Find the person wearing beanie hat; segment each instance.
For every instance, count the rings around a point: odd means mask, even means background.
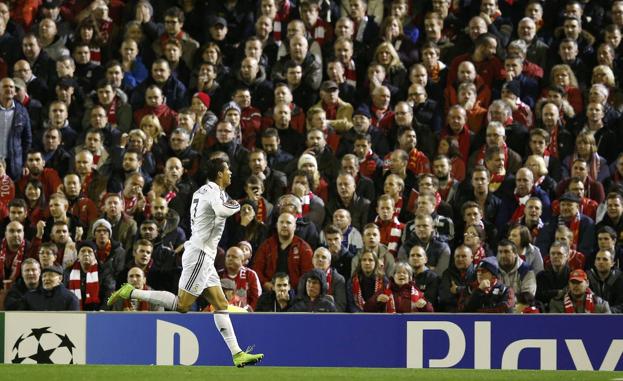
[[[503,86],[501,91],[500,98],[508,104],[512,110],[512,115],[513,121],[523,124],[530,131],[534,125],[534,120],[532,108],[521,99],[521,87],[519,82],[516,78],[512,80],[507,82]]]
[[[310,153],[303,153],[299,158],[297,165],[297,169],[303,171],[308,174],[308,175],[311,180],[309,187],[310,191],[322,199],[325,204],[327,204],[329,200],[328,191],[328,180],[326,179],[320,174],[318,161],[317,157]]]
[[[305,153],[300,156],[298,161],[297,164],[297,169],[300,169],[308,171],[313,168],[315,170],[319,169],[318,168],[316,157],[308,153]]]
[[[207,183],[198,189],[192,196],[189,213],[192,234],[185,244],[182,260],[182,273],[179,279],[177,295],[168,291],[135,289],[129,282],[123,285],[109,297],[107,304],[112,307],[117,301],[134,299],[161,306],[168,310],[184,313],[191,309],[199,296],[205,295],[215,312],[213,316],[216,327],[230,351],[235,366],[242,367],[255,364],[263,359],[264,354],[252,354],[250,350],[244,351],[240,348],[233,326],[228,314],[228,302],[224,295],[215,265],[218,244],[221,240],[227,219],[240,211],[240,204],[230,197],[225,190],[232,182],[232,172],[227,161],[221,158],[214,158],[209,160],[206,167]],[[218,125],[226,125],[232,127],[228,121]]]
[[[505,91],[505,90],[510,92],[517,97],[520,97],[521,95],[520,85],[519,81],[515,79],[507,82],[504,84],[502,90]]]
[[[93,223],[92,230],[92,234],[94,237],[96,231],[99,227],[103,227],[107,229],[110,236],[112,236],[112,226],[109,221],[103,218],[100,218]]]
[[[86,247],[91,248],[95,253],[97,250],[97,246],[95,243],[95,242],[88,240],[82,240],[84,241],[79,241],[76,246],[76,250],[79,254],[80,252],[80,250],[84,247]]]
[[[201,91],[194,94],[193,97],[198,99],[204,104],[207,109],[209,109],[211,104],[211,97],[206,93]]]
[[[461,293],[458,304],[460,312],[495,313],[512,313],[515,305],[515,298],[513,290],[505,285],[498,279],[499,273],[499,266],[495,257],[487,257],[481,260],[477,268],[477,282],[473,285],[466,287]]]
[[[336,157],[342,157],[346,154],[353,153],[353,149],[356,139],[361,135],[370,135],[370,141],[372,144],[372,151],[381,157],[384,157],[390,150],[387,136],[377,128],[371,125],[371,113],[369,107],[365,103],[361,103],[354,111],[352,117],[352,128],[343,133],[336,153]]]
[[[92,228],[91,235],[96,247],[94,251],[96,259],[98,263],[99,271],[103,274],[111,274],[112,280],[116,279],[123,270],[125,265],[126,251],[119,242],[112,239],[113,232],[112,225],[106,220],[102,218],[95,221]],[[84,245],[90,245],[86,243]],[[113,291],[111,289],[109,293]]]
[[[584,313],[612,313],[608,302],[595,294],[589,287],[589,280],[585,271],[581,269],[576,269],[569,274],[568,288],[562,297],[552,298],[549,305],[549,313],[563,313],[567,314]]]
[[[241,114],[241,110],[237,103],[233,101],[229,101],[231,102],[228,102],[222,107],[221,118],[226,118],[228,111],[233,110],[237,112],[239,114]]]

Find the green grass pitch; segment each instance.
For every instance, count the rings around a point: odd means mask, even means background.
[[[192,380],[211,381],[217,380],[238,381],[271,381],[288,380],[299,381],[312,380],[317,381],[340,380],[389,380],[393,381],[410,380],[440,381],[445,380],[472,380],[483,381],[494,380],[509,381],[520,380],[543,381],[551,380],[564,381],[623,380],[623,372],[538,371],[463,370],[351,368],[296,368],[255,366],[242,369],[231,367],[137,366],[72,365],[0,365],[0,380],[16,380],[20,381],[39,380],[49,381],[84,380],[131,381],[143,380],[156,381],[188,381]]]

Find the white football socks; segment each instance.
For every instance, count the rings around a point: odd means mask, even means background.
[[[213,315],[214,315],[214,321],[217,328],[222,336],[232,355],[234,355],[242,351],[238,344],[232,324],[229,315],[226,311],[215,311]]]
[[[166,291],[144,290],[134,289],[131,294],[131,299],[136,299],[148,302],[155,305],[161,306],[168,310],[176,311],[177,307],[178,297],[172,293]]]

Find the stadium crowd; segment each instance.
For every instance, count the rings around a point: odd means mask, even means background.
[[[206,166],[212,158],[226,158],[234,178],[227,192],[242,205],[240,212],[227,221],[216,261],[230,305],[249,311],[342,312],[623,313],[623,143],[623,43],[623,1],[599,0],[222,0],[14,0],[0,2],[0,262],[4,290],[0,294],[7,310],[102,310],[110,293],[126,281],[136,288],[177,291],[184,242],[190,235],[191,196],[206,180]],[[119,301],[113,310],[158,310],[147,302]]]

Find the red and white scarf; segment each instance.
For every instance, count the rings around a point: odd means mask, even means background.
[[[518,196],[515,191],[514,197],[518,205],[513,214],[511,217],[511,221],[512,223],[520,221],[524,214],[525,209],[525,205],[532,195],[531,193],[526,194],[528,195],[522,196]]]
[[[459,150],[461,157],[464,161],[468,161],[471,142],[471,133],[468,126],[464,125],[460,131],[456,135],[449,126],[442,130],[441,137],[442,139],[447,137],[458,142]]]
[[[593,292],[588,287],[585,294],[584,311],[586,313],[594,313],[595,307],[593,297]],[[576,307],[573,301],[569,295],[569,293],[566,293],[564,299],[564,307],[565,313],[576,313]]]
[[[107,259],[110,254],[112,246],[110,240],[108,240],[102,249],[98,246],[96,253],[96,256],[99,263],[104,263]]]
[[[399,246],[399,245],[404,227],[405,225],[399,221],[396,217],[392,216],[392,220],[385,221],[381,220],[379,216],[377,216],[374,222],[379,228],[381,232],[381,243],[386,244],[389,252],[396,258]]]
[[[304,195],[301,199],[302,209],[302,215],[305,216],[310,212],[310,206],[311,202],[314,197],[314,193],[310,192],[309,193]]]
[[[476,251],[473,256],[473,261],[474,265],[478,265],[485,257],[486,259],[486,254],[483,245],[480,245]]]
[[[276,14],[273,21],[273,37],[276,42],[281,42],[282,36],[283,25],[286,24],[290,17],[290,9],[291,5],[289,0],[285,0]]]
[[[27,243],[23,239],[14,257],[11,264],[11,273],[8,280],[15,282],[20,275],[21,271],[21,263],[24,258],[25,244]],[[2,280],[5,280],[6,264],[6,260],[9,255],[9,251],[7,242],[6,238],[2,240],[2,244],[0,252],[0,276]]]
[[[390,298],[386,304],[386,313],[396,313],[395,299],[392,291],[390,286],[384,289],[384,294]],[[410,296],[412,304],[417,302],[423,298],[423,294],[419,291],[417,289],[412,283],[411,285],[410,290]]]
[[[361,310],[363,310],[365,302],[363,298],[362,291],[359,279],[359,275],[355,274],[352,278],[352,289],[355,305]],[[374,294],[383,288],[383,278],[376,275],[375,279]]]
[[[418,148],[413,148],[409,153],[409,157],[407,165],[407,169],[411,170],[416,176],[425,173],[430,173],[430,163],[426,155],[422,152],[416,149]]]
[[[394,218],[398,218],[401,212],[403,205],[403,197],[399,196],[397,201],[394,204],[394,208],[395,210],[393,216]]]
[[[346,83],[354,87],[358,86],[357,85],[357,77],[356,66],[354,60],[351,59],[348,64],[345,68],[345,77]]]
[[[82,269],[79,261],[76,261],[73,266],[69,277],[68,288],[78,299],[81,305],[81,309],[84,309],[84,305],[89,304],[100,304],[99,291],[98,267],[97,263],[92,264],[86,273],[85,288],[86,297],[83,299],[81,287],[81,275]]]
[[[332,280],[332,271],[331,267],[329,267],[326,272],[327,290],[327,294],[329,295],[333,295]]]

